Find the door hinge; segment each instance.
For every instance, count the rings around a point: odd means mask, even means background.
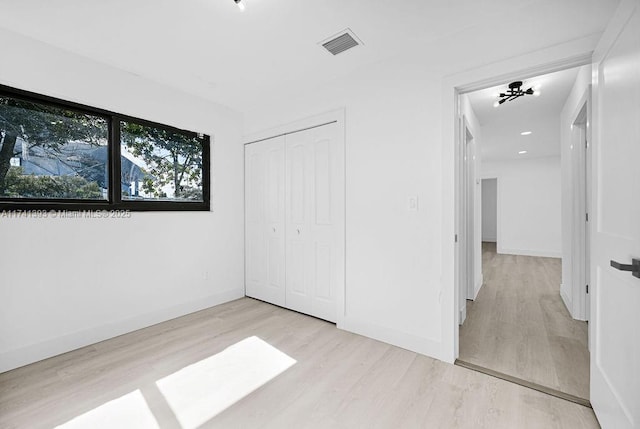
[[[586,214],[586,222],[590,221],[589,220],[589,216],[587,212]]]
[[[456,233],[454,237],[454,242],[456,242],[457,244],[458,240],[458,236]]]
[[[586,288],[586,292],[588,295],[589,291],[589,286],[587,283]]]

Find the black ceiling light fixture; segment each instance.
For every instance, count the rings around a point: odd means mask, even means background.
[[[243,11],[245,10],[245,6],[242,0],[234,0],[235,4],[237,5],[239,9]]]
[[[531,87],[526,90],[522,89],[523,83],[522,81],[513,81],[508,86],[508,90],[499,94],[499,98],[494,104],[494,108],[506,102],[507,101],[511,101],[523,96],[528,95],[532,95],[537,96],[541,94],[537,88]]]

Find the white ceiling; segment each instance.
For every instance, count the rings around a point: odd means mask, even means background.
[[[355,75],[364,67],[398,56],[421,59],[436,67],[461,67],[503,58],[601,32],[619,0],[403,0],[245,0],[246,10],[241,12],[231,0],[0,0],[0,26],[7,29],[244,112],[254,107],[257,102],[298,93],[302,89],[322,85],[342,76]],[[334,57],[318,46],[318,42],[348,27],[366,44]]]
[[[494,107],[498,94],[507,90],[508,81],[501,85],[474,92],[468,94],[469,100],[482,129],[482,140],[481,153],[483,161],[531,158],[560,155],[560,113],[575,82],[579,68],[571,69],[523,80],[523,88],[540,87],[540,96],[527,95]],[[522,136],[521,132],[531,131],[530,135]],[[523,150],[527,150],[527,154],[518,154]]]

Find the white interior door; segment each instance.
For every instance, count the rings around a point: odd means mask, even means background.
[[[620,14],[612,22],[617,28],[608,46],[596,51],[597,80],[594,86],[594,150],[593,155],[595,219],[592,223],[592,272],[593,292],[591,296],[591,401],[595,412],[603,428],[640,428],[640,278],[612,267],[610,260],[630,265],[633,258],[640,258],[640,23],[639,1],[623,1],[625,9],[624,16]]]
[[[285,306],[285,197],[284,193],[285,165],[285,138],[281,136],[245,146],[245,256],[245,273],[246,295],[278,305]]]
[[[476,185],[475,162],[475,152],[473,144],[473,137],[467,128],[466,130],[465,145],[465,165],[466,177],[465,181],[466,209],[466,239],[465,237],[467,267],[466,278],[466,299],[474,300],[475,296],[475,215],[475,189]],[[462,304],[466,306],[466,300]]]
[[[466,130],[463,117],[459,117],[458,126],[458,131],[461,135],[456,149],[457,155],[457,162],[456,187],[457,191],[456,206],[456,213],[457,233],[455,239],[457,247],[456,251],[457,277],[456,286],[457,316],[459,326],[465,322],[466,316],[467,276],[467,249],[466,245],[467,229],[467,208],[466,203],[467,199],[466,192],[467,173],[466,166]],[[456,356],[457,358],[459,345],[456,341]]]
[[[458,302],[458,322],[461,326],[466,320],[466,299],[474,299],[472,282],[474,269],[473,234],[474,220],[473,189],[472,184],[473,180],[472,145],[473,138],[466,124],[466,120],[461,116],[459,124],[462,137],[459,146],[458,182],[459,196],[458,202],[459,206],[459,217],[457,221],[459,225],[459,246],[457,254],[458,266],[457,298]]]
[[[590,220],[593,216],[589,212],[592,206],[591,198],[592,192],[592,158],[590,130],[590,125],[586,124],[584,137],[585,141],[584,162],[584,184],[583,195],[585,203],[586,220],[583,225],[584,237],[584,269],[585,281],[587,285],[591,284],[591,231]],[[591,296],[587,286],[584,295],[584,310],[585,320],[589,322],[591,309],[590,298]],[[589,124],[592,122],[591,117],[590,106],[588,106],[589,112],[587,116]],[[589,351],[591,348],[591,339],[589,335],[588,342]]]
[[[338,128],[335,123],[286,135],[286,250],[287,254],[286,283],[286,302],[288,308],[335,322],[337,315],[337,284],[344,281],[344,148],[336,133]]]

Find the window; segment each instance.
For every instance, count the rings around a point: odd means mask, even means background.
[[[108,193],[107,166],[108,120],[103,117],[71,111],[66,109],[11,97],[1,96],[0,101],[0,129],[2,133],[2,146],[0,150],[0,197],[7,197],[17,199],[59,199],[106,200]]]
[[[83,210],[100,209],[157,210],[209,210],[209,137],[164,125],[0,86],[0,210],[51,209]]]
[[[202,144],[196,137],[177,132],[133,122],[121,121],[120,125],[122,164],[121,169],[122,199],[131,200],[188,201],[203,201],[202,176]]]

